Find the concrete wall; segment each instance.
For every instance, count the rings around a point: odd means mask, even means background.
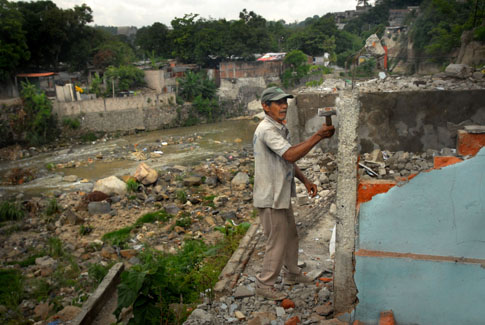
[[[440,149],[444,147],[454,148],[456,141],[456,132],[459,127],[472,124],[485,125],[485,90],[462,90],[460,91],[425,91],[360,93],[359,98],[361,105],[359,120],[359,130],[360,152],[369,152],[377,148],[395,151],[403,150],[413,152],[425,151],[427,149]],[[336,94],[319,92],[298,94],[297,99],[298,123],[290,131],[297,134],[300,141],[308,137],[323,123],[324,119],[317,116],[317,108],[328,106],[336,106]],[[333,122],[337,127],[337,136],[325,146],[335,151],[337,146],[338,138],[338,117],[333,116]]]
[[[168,73],[164,70],[144,70],[144,79],[146,82],[148,87],[156,91],[157,94],[168,93],[175,92],[176,88],[176,78],[170,78]]]
[[[355,282],[357,286],[359,302],[355,310],[356,319],[371,324],[376,324],[381,311],[392,309],[397,324],[481,324],[485,318],[483,303],[485,283],[485,217],[485,147],[474,158],[437,170],[420,174],[404,185],[391,188],[388,192],[374,196],[372,200],[361,205],[358,220],[358,236],[356,252]]]
[[[169,93],[167,94],[156,94],[117,98],[103,98],[92,100],[88,100],[62,103],[57,101],[54,102],[53,109],[60,119],[71,116],[81,117],[82,128],[87,130],[107,132],[137,130],[151,130],[169,127],[179,125],[177,109],[170,103],[175,103],[175,93]]]
[[[251,62],[231,61],[229,62],[221,62],[219,67],[221,79],[234,79],[254,77],[278,77],[281,75],[283,67],[283,61],[257,61]]]

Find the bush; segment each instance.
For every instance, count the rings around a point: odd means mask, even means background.
[[[298,50],[293,50],[286,55],[284,59],[284,63],[286,67],[281,77],[282,82],[285,87],[295,86],[300,80],[302,78],[308,74],[310,67],[307,63],[307,57],[302,51]]]
[[[139,183],[134,179],[130,178],[126,183],[127,191],[130,192],[134,192],[138,191]]]
[[[45,93],[36,86],[29,83],[22,82],[21,85],[22,86],[21,95],[25,112],[25,116],[18,121],[22,128],[26,133],[26,140],[32,145],[39,145],[44,144],[54,139],[58,132],[54,115],[52,113],[52,105]]]
[[[144,223],[152,223],[156,221],[159,221],[164,222],[169,220],[172,216],[169,214],[163,209],[158,211],[147,213],[138,219],[135,224],[135,228],[140,226]]]
[[[128,226],[112,232],[107,233],[102,236],[102,240],[107,242],[114,246],[123,247],[130,237],[130,234],[134,227],[130,226]]]
[[[214,82],[207,78],[202,72],[196,73],[188,71],[183,78],[178,79],[179,85],[179,95],[184,99],[188,101],[193,101],[196,97],[200,96],[205,99],[213,99],[216,94],[217,88]]]
[[[50,216],[60,211],[60,208],[58,204],[56,199],[50,199],[46,208],[46,215]]]
[[[485,26],[480,26],[476,28],[475,27],[474,34],[474,39],[481,42],[485,42]]]
[[[19,220],[24,218],[25,212],[23,208],[18,204],[13,202],[3,201],[0,205],[0,222],[14,220]]]
[[[132,89],[136,87],[140,87],[145,85],[144,76],[144,72],[141,70],[133,66],[123,66],[123,65],[117,68],[111,65],[106,71],[105,76],[110,80],[114,80],[116,85],[116,91],[126,91]]]
[[[80,128],[80,121],[78,119],[64,118],[62,122],[65,127],[68,127],[74,130]]]

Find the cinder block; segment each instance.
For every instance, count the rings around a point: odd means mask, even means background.
[[[438,169],[444,167],[461,162],[462,161],[464,161],[462,159],[454,156],[438,156],[434,157],[434,169]]]
[[[357,202],[358,204],[369,201],[371,200],[373,196],[381,193],[385,193],[397,184],[397,182],[392,180],[360,180],[358,187],[358,198]]]
[[[464,130],[458,130],[457,147],[457,151],[460,155],[465,156],[469,155],[474,156],[481,148],[485,146],[485,133],[470,133]]]

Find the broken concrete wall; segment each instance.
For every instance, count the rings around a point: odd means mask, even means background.
[[[361,204],[358,219],[358,234],[356,253],[355,281],[357,286],[359,302],[355,309],[355,318],[369,324],[377,323],[380,311],[392,309],[398,324],[480,324],[485,318],[485,310],[481,308],[485,283],[485,232],[485,148],[483,148],[475,157],[447,167],[418,175],[404,185],[391,188],[388,192],[374,196],[371,201]]]
[[[361,106],[359,120],[359,132],[360,152],[370,152],[374,149],[400,150],[414,152],[424,151],[428,149],[438,149],[455,146],[457,130],[464,125],[477,124],[481,125],[485,124],[485,90],[450,90],[382,92],[360,92],[359,99]],[[337,93],[317,91],[313,93],[303,93],[296,95],[297,114],[288,117],[299,121],[289,121],[290,132],[296,134],[296,142],[303,141],[316,131],[326,119],[317,116],[318,107],[336,106]],[[337,134],[327,143],[323,143],[326,150],[336,151],[338,140],[338,115],[332,117],[334,125],[337,125]]]

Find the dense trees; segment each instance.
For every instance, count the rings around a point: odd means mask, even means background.
[[[91,65],[103,69],[113,65],[117,67],[128,64],[137,59],[149,58],[155,61],[161,58],[175,58],[186,63],[195,63],[205,67],[216,67],[219,61],[227,58],[250,60],[258,53],[298,50],[308,55],[319,56],[328,51],[332,60],[341,65],[361,48],[365,39],[374,32],[380,35],[388,24],[390,8],[404,8],[410,5],[420,6],[420,13],[410,20],[414,45],[421,56],[435,57],[444,56],[459,45],[462,31],[476,27],[484,18],[485,0],[470,0],[463,2],[452,0],[384,0],[363,14],[346,22],[344,30],[338,30],[332,14],[310,17],[299,23],[287,24],[283,21],[268,21],[253,11],[243,9],[236,20],[206,19],[192,13],[172,19],[170,28],[159,22],[140,28],[134,38],[116,34],[115,27],[89,26],[92,21],[92,9],[85,5],[77,6],[71,9],[61,9],[51,0],[9,2],[8,0],[0,0],[0,78],[5,79],[19,69],[54,69],[64,65],[73,70],[82,70]],[[475,39],[482,40],[485,36],[485,26],[475,30]]]

